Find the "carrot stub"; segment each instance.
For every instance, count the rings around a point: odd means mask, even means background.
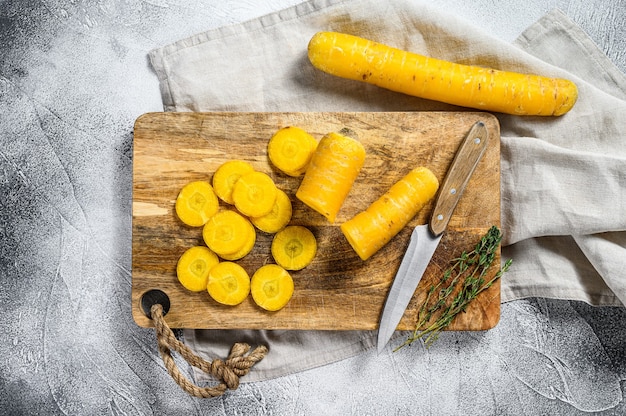
[[[273,165],[279,170],[287,175],[296,177],[300,176],[304,173],[317,146],[317,142],[314,137],[301,128],[293,126],[288,126],[277,131],[271,138],[268,144],[268,156]]]
[[[313,209],[321,214],[333,224],[340,209],[363,165],[365,157],[365,150],[360,142],[348,136],[345,130],[339,133],[332,132],[324,136],[320,141],[295,196]]]
[[[211,269],[208,276],[207,291],[212,298],[219,303],[226,305],[235,305],[239,304],[247,297],[250,292],[250,277],[243,267],[236,263],[227,261],[218,264]]]
[[[212,184],[216,195],[223,201],[229,204],[234,204],[232,197],[233,188],[238,179],[243,175],[254,171],[253,166],[248,162],[241,160],[229,160],[218,167],[213,176]]]
[[[288,270],[300,270],[309,265],[314,258],[317,251],[317,242],[312,232],[304,226],[292,225],[287,227],[276,233],[272,241],[271,248],[272,255],[277,264]]]
[[[411,171],[394,185],[382,196],[370,205],[366,210],[359,213],[351,219],[343,223],[340,228],[350,244],[361,259],[366,260],[388,243],[435,195],[439,187],[439,183],[435,175],[428,169],[424,167],[419,167]]]
[[[203,229],[202,235],[205,243],[209,248],[219,256],[227,260],[235,260],[244,257],[252,248],[256,240],[256,233],[252,225],[249,220],[233,210],[223,210],[214,215],[206,224]]]
[[[219,209],[219,202],[215,194],[213,189],[209,183],[205,181],[194,181],[188,183],[180,190],[175,203],[175,210],[178,217],[184,224],[194,227],[199,227],[205,224]]]
[[[266,174],[262,172],[256,171],[243,175],[237,180],[233,187],[232,198],[236,208],[243,214],[250,217],[259,217],[268,214],[273,208],[277,193],[277,188],[273,180]]]
[[[198,292],[206,290],[207,286],[209,271],[220,262],[218,256],[205,246],[193,246],[185,251],[178,260],[177,267],[177,276],[179,281],[186,289],[194,292]]]
[[[258,229],[267,233],[276,233],[287,225],[291,219],[292,215],[292,205],[289,196],[282,190],[278,189],[275,203],[271,211],[263,217],[251,217],[250,220],[254,226],[258,228]]]
[[[347,34],[332,32],[319,32],[311,38],[308,47],[308,57],[313,66],[327,73],[348,79],[362,81],[395,91],[414,96],[466,107],[518,115],[558,116],[567,113],[574,105],[578,96],[577,86],[569,80],[459,64],[420,55]]]
[[[251,294],[253,299],[258,306],[269,311],[276,311],[283,308],[290,300],[294,291],[294,283],[290,274],[283,267],[273,264],[268,264],[259,268],[253,275],[251,279]]]

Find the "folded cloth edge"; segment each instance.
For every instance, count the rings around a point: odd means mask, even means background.
[[[279,23],[300,18],[310,14],[345,2],[341,0],[312,0],[300,3],[290,7],[236,24],[221,26],[187,37],[148,52],[149,60],[158,78],[164,109],[166,111],[175,111],[176,107],[169,83],[169,78],[167,74],[167,56],[178,53],[182,49],[195,46],[217,38],[223,39],[243,33],[257,30],[269,27]]]

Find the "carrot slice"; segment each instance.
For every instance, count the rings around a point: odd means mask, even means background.
[[[247,297],[250,292],[250,279],[248,274],[243,267],[236,263],[227,261],[221,262],[210,270],[208,278],[207,291],[212,298],[219,303],[226,305],[236,305],[240,303]]]
[[[411,171],[396,183],[383,195],[366,209],[344,223],[340,227],[342,232],[361,259],[366,260],[391,240],[435,195],[439,187],[439,183],[435,175],[428,169],[424,167],[419,167]]]
[[[182,222],[189,226],[198,227],[203,225],[219,210],[219,202],[210,184],[205,181],[194,181],[188,183],[180,190],[175,203],[175,210],[178,217]]]
[[[271,252],[273,257],[277,264],[288,270],[300,270],[309,265],[312,261],[317,251],[317,245],[316,240],[312,232],[304,226],[292,225],[284,228],[274,236],[271,246]]]
[[[229,204],[234,204],[232,197],[233,186],[242,175],[253,172],[254,170],[253,166],[248,162],[241,160],[229,160],[218,167],[213,176],[212,182],[215,193],[221,200]]]
[[[193,246],[185,251],[178,260],[177,267],[177,276],[179,281],[186,289],[194,292],[198,292],[206,290],[207,286],[209,271],[220,262],[216,254],[206,247],[202,246]]]
[[[253,226],[249,222],[246,226],[248,229],[249,236],[244,244],[241,249],[233,253],[224,253],[220,256],[225,260],[233,261],[241,259],[251,252],[256,242],[256,233]]]
[[[268,175],[262,172],[254,171],[240,177],[235,184],[233,190],[232,195],[233,201],[237,209],[243,214],[250,217],[259,217],[268,214],[272,209],[276,200],[277,190],[275,183]]]
[[[276,311],[283,308],[290,300],[294,291],[294,283],[292,277],[285,269],[278,265],[272,264],[268,264],[259,268],[253,275],[251,279],[251,294],[253,299],[258,306],[269,311]]]
[[[361,143],[342,133],[329,133],[322,138],[313,156],[295,196],[307,205],[327,218],[332,224],[335,220],[338,212],[349,192],[364,163],[365,151]]]
[[[273,165],[278,169],[287,175],[296,177],[300,176],[304,173],[317,146],[317,142],[314,137],[301,128],[293,126],[288,126],[277,131],[271,138],[268,144],[268,156]]]
[[[223,257],[239,253],[249,245],[251,239],[256,239],[256,234],[250,221],[238,213],[232,210],[223,210],[214,215],[204,226],[202,236],[206,245],[219,256]],[[253,240],[252,245],[255,245]]]
[[[253,217],[249,219],[258,229],[267,233],[276,233],[287,225],[291,219],[292,215],[292,206],[291,201],[287,194],[278,188],[278,191],[275,203],[271,211],[263,217]]]

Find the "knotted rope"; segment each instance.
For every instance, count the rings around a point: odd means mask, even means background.
[[[264,346],[260,346],[247,355],[251,348],[247,343],[235,343],[225,361],[218,359],[209,362],[194,354],[190,349],[177,339],[165,321],[163,313],[163,307],[159,304],[153,304],[150,309],[151,317],[154,323],[159,351],[169,374],[183,390],[196,397],[205,398],[220,396],[228,389],[235,390],[239,385],[239,378],[249,373],[252,366],[266,356],[268,349]],[[184,376],[177,367],[172,356],[172,351],[176,351],[191,365],[215,377],[221,383],[211,387],[199,387]]]

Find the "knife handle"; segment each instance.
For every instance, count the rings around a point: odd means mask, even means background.
[[[431,232],[436,236],[442,234],[446,228],[450,220],[454,210],[471,176],[479,162],[487,147],[489,136],[487,128],[483,122],[479,121],[473,125],[457,151],[445,177],[436,200],[429,225]]]

